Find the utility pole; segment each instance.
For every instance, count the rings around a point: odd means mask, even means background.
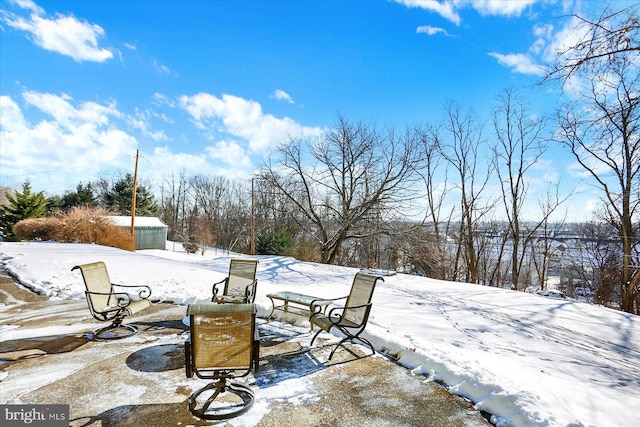
[[[131,216],[131,236],[134,237],[135,217],[136,204],[137,182],[138,168],[139,150],[136,150],[136,157],[134,177],[133,184],[132,201]]]

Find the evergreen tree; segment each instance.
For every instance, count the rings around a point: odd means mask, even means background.
[[[30,182],[27,180],[23,185],[22,192],[16,192],[15,197],[8,193],[6,195],[9,205],[0,207],[0,235],[3,239],[10,240],[16,240],[12,230],[13,226],[19,221],[24,219],[41,217],[45,215],[47,210],[47,200],[42,192],[32,193]]]
[[[79,183],[77,186],[75,191],[71,191],[64,194],[61,201],[61,208],[66,209],[77,206],[85,206],[94,207],[96,203],[96,197],[94,193],[94,189],[92,184],[90,182],[86,185]]]
[[[272,233],[267,230],[261,230],[256,237],[256,253],[260,255],[277,255],[278,251],[277,242],[275,237]]]
[[[60,213],[63,209],[63,202],[62,198],[58,195],[54,195],[47,198],[47,207],[46,211],[48,216],[54,215]]]
[[[276,234],[268,230],[264,229],[260,231],[256,239],[256,252],[260,255],[285,255],[289,253],[293,243],[293,241],[289,233],[283,228]]]
[[[130,173],[126,175],[113,184],[113,186],[102,194],[102,201],[107,209],[112,209],[123,215],[131,215],[132,198],[133,190],[133,177]],[[151,192],[143,185],[137,185],[136,194],[136,216],[153,216],[158,212],[158,207]]]

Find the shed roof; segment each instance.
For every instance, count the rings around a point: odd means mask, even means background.
[[[155,217],[144,217],[136,216],[134,224],[135,227],[168,227],[159,218]],[[111,218],[117,226],[131,226],[131,216],[109,216],[110,220]]]

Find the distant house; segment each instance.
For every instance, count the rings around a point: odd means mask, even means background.
[[[166,244],[168,228],[158,217],[140,217],[136,216],[134,224],[134,236],[136,244],[136,250],[149,249],[166,249]],[[109,218],[117,225],[130,232],[131,222],[131,216],[110,216]]]

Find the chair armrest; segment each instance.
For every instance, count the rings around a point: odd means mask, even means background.
[[[151,288],[147,285],[128,285],[116,284],[112,284],[112,286],[115,286],[123,288],[127,288],[131,289],[135,288],[139,289],[142,288],[138,293],[138,297],[142,299],[147,299],[150,297],[151,293]]]
[[[309,305],[309,309],[312,314],[312,315],[319,314],[322,312],[322,305],[315,303],[322,301],[322,302],[329,301],[335,302],[344,299],[345,299],[349,296],[342,296],[344,297],[332,298],[319,298],[312,300],[310,304]]]
[[[258,280],[254,278],[253,282],[246,286],[245,291],[245,296],[247,303],[253,303],[255,299],[257,284]]]
[[[326,315],[330,322],[334,324],[334,325],[340,323],[345,309],[351,309],[366,308],[371,309],[372,303],[362,305],[354,306],[342,306],[334,307],[330,310],[328,314]]]
[[[213,296],[212,300],[221,292],[218,288],[219,285],[227,282],[228,281],[228,277],[227,277],[222,280],[213,284],[212,288],[212,292]]]
[[[106,313],[117,310],[121,310],[131,304],[132,300],[130,294],[122,292],[108,292],[110,293],[97,292],[85,291],[85,294],[90,295],[99,295],[108,296],[115,299],[115,305],[111,304],[106,306],[101,309],[97,309],[96,307],[92,307],[93,310],[99,313]]]

